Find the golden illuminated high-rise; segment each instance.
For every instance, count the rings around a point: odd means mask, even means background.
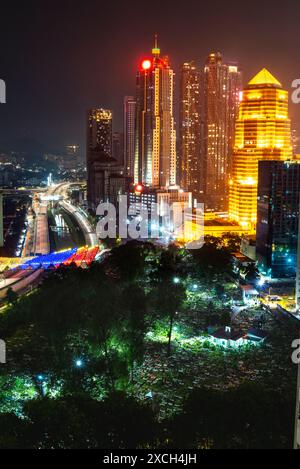
[[[267,70],[263,69],[250,81],[242,94],[238,119],[236,125],[235,141],[232,172],[230,181],[229,214],[232,219],[236,221],[243,227],[253,231],[256,229],[257,205],[258,161],[263,160],[287,160],[292,158],[291,123],[288,114],[288,92],[282,89],[281,83]]]

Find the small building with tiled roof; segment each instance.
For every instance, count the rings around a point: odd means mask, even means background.
[[[248,333],[245,333],[238,329],[235,329],[230,326],[226,326],[221,328],[220,328],[210,334],[211,341],[216,345],[226,348],[237,348],[244,345],[256,345],[260,344],[264,341],[266,337],[266,333],[259,329],[253,328],[249,329]]]
[[[217,330],[211,334],[212,341],[217,345],[225,347],[238,347],[242,345],[244,345],[244,340],[245,334],[241,331],[233,328],[229,326],[225,326]]]

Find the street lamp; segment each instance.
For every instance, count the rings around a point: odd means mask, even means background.
[[[179,284],[180,283],[180,279],[178,277],[174,277],[173,279],[173,283],[175,284]]]

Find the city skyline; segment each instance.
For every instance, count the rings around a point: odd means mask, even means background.
[[[122,0],[29,0],[20,4],[11,3],[1,7],[0,65],[0,449],[92,449],[98,464],[149,464],[199,464],[217,449],[300,449],[300,115],[300,79],[298,57],[300,6],[290,0],[279,8],[273,1],[186,2]]]
[[[7,83],[7,104],[0,107],[0,117],[2,121],[0,132],[0,144],[7,149],[13,140],[28,138],[37,140],[47,147],[59,147],[73,142],[83,147],[85,135],[84,115],[87,109],[98,106],[110,108],[114,111],[115,131],[122,131],[122,102],[125,95],[134,95],[134,82],[132,78],[137,64],[147,50],[154,33],[158,34],[164,49],[168,51],[175,70],[175,119],[178,124],[179,69],[185,61],[195,60],[198,66],[203,67],[207,55],[212,51],[221,51],[226,61],[238,61],[243,71],[244,85],[260,68],[267,67],[278,77],[286,89],[290,89],[292,81],[297,78],[296,41],[296,22],[298,7],[287,9],[281,17],[275,16],[272,23],[265,20],[272,18],[268,5],[260,5],[259,14],[251,13],[252,19],[256,21],[257,36],[250,35],[251,21],[243,19],[243,8],[232,5],[216,5],[220,14],[212,25],[213,7],[190,2],[182,21],[179,7],[172,8],[172,15],[166,24],[168,1],[160,9],[160,16],[154,25],[150,18],[134,12],[130,21],[131,28],[123,27],[121,14],[115,17],[115,22],[105,25],[102,19],[108,14],[127,9],[116,1],[110,6],[88,2],[85,6],[72,3],[72,16],[65,5],[60,6],[60,18],[52,25],[54,11],[47,2],[42,9],[36,8],[36,2],[26,3],[27,24],[22,23],[23,6],[16,12],[6,6],[2,15],[11,26],[1,32],[1,77]],[[299,119],[296,105],[291,105],[291,118],[299,130]],[[236,25],[233,32],[229,26],[229,20],[221,24],[222,12]],[[60,51],[50,43],[54,34],[59,38],[61,46]],[[109,30],[114,39],[104,45],[104,36]],[[94,22],[99,16],[102,29],[94,30]],[[174,41],[173,34],[180,31],[180,41]],[[280,44],[276,32],[280,26],[282,32]],[[8,22],[14,18],[14,27]],[[64,87],[67,82],[68,88],[67,94]],[[23,76],[22,84],[18,81]]]

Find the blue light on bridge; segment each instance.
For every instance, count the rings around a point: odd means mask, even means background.
[[[22,269],[42,267],[46,269],[52,266],[57,267],[68,260],[70,258],[77,252],[77,247],[69,250],[57,253],[51,253],[47,255],[42,255],[34,258],[26,262],[22,265]]]

